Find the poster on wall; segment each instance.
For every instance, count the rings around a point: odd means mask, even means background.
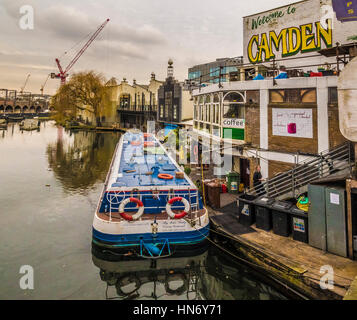
[[[272,132],[273,136],[282,136],[302,138],[313,138],[313,114],[312,109],[292,109],[272,108]]]

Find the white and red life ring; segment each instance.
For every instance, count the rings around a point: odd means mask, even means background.
[[[130,197],[121,202],[120,206],[119,207],[119,212],[121,216],[122,217],[126,220],[129,221],[133,221],[137,220],[143,215],[144,211],[144,207],[143,203],[139,199],[131,197]],[[124,212],[125,205],[129,203],[130,202],[132,202],[137,204],[138,210],[134,215],[130,215]]]
[[[181,197],[175,197],[171,199],[170,199],[166,205],[166,211],[170,218],[175,219],[180,219],[186,216],[188,213],[190,209],[190,207],[189,203],[185,198]],[[183,202],[185,207],[185,209],[179,213],[175,214],[172,210],[171,207],[174,202],[179,202],[177,201]]]

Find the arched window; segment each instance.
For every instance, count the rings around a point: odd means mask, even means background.
[[[244,97],[241,93],[237,92],[231,92],[227,94],[226,94],[224,98],[224,103],[243,103],[245,102],[245,98]]]
[[[121,110],[122,109],[129,109],[130,105],[130,94],[122,94],[120,97],[120,102],[119,102]]]
[[[224,97],[223,104],[223,118],[236,119],[244,119],[245,117],[245,107],[244,109],[245,98],[242,93],[236,92],[229,92],[231,93],[227,93]]]

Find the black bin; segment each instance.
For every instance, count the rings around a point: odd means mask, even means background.
[[[275,234],[287,237],[290,235],[291,230],[290,213],[290,209],[292,205],[292,203],[285,201],[275,201],[272,205],[272,213],[273,231]]]
[[[256,198],[256,196],[247,194],[243,194],[238,197],[239,206],[238,204],[238,221],[243,225],[248,226],[252,225],[255,221],[255,208],[254,201]]]
[[[272,219],[271,206],[274,201],[275,200],[264,195],[258,198],[254,201],[255,207],[255,211],[256,227],[263,230],[267,231],[271,230],[272,226]]]
[[[306,211],[301,210],[295,206],[292,206],[290,210],[291,216],[291,228],[294,241],[295,240],[300,241],[306,243],[308,243],[308,215]]]

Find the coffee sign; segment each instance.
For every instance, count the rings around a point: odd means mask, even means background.
[[[223,118],[222,123],[223,127],[226,128],[231,128],[244,129],[245,127],[245,120],[243,119],[238,119],[232,118],[234,119],[228,118]]]

